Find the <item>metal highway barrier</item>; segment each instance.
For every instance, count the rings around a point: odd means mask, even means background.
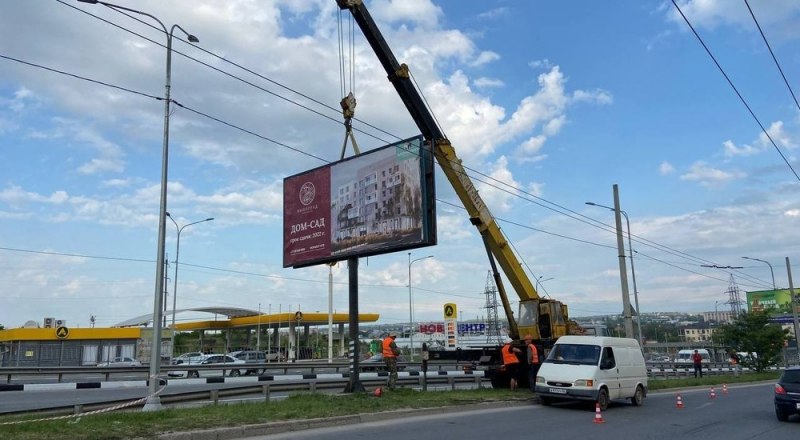
[[[60,383],[69,381],[74,382],[76,378],[83,379],[90,378],[105,381],[126,380],[133,376],[147,377],[150,369],[146,364],[140,367],[96,367],[92,366],[72,367],[0,367],[0,384],[25,383]],[[347,372],[350,364],[346,361],[339,361],[331,363],[324,361],[299,361],[297,362],[199,365],[201,364],[163,365],[160,369],[165,376],[171,371],[187,371],[224,370],[227,376],[231,370],[238,370],[243,372],[247,370],[264,370],[270,374],[289,374],[291,370],[306,370],[310,375],[322,371]],[[457,370],[474,367],[471,363],[450,361],[435,362],[429,361],[429,371],[450,370]],[[360,371],[371,371],[375,369],[385,369],[384,364],[366,365],[362,362]],[[398,362],[398,369],[420,368],[420,363]]]
[[[201,379],[174,379],[167,381],[166,392],[160,395],[161,402],[165,404],[198,401],[210,401],[216,403],[223,397],[261,393],[265,401],[270,401],[272,392],[291,391],[302,391],[315,392],[325,389],[343,389],[349,381],[349,373],[321,373],[319,374],[285,375],[266,375],[247,377],[212,377]],[[473,384],[478,387],[484,386],[484,382],[488,380],[483,371],[454,371],[430,371],[426,374],[417,371],[399,372],[397,384],[401,386],[446,385],[452,390],[456,389],[457,384]],[[111,407],[132,400],[107,400],[102,402],[48,407],[34,412],[49,414],[77,414]],[[89,389],[123,387],[139,387],[146,390],[146,380],[123,382],[56,384],[57,389]],[[388,372],[375,372],[373,373],[360,373],[360,380],[367,387],[385,386],[387,382]],[[54,384],[15,384],[13,385],[0,385],[0,391],[54,390]],[[205,390],[180,390],[184,385],[225,384],[230,388],[216,388]],[[32,411],[7,411],[3,415],[29,413]]]

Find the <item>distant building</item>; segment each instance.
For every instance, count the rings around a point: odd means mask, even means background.
[[[732,322],[732,313],[729,311],[716,311],[712,312],[706,312],[702,313],[703,318],[705,322],[714,322],[722,324],[723,323],[728,323]]]
[[[683,336],[686,342],[697,342],[712,341],[714,329],[706,323],[698,323],[679,328],[679,334]]]

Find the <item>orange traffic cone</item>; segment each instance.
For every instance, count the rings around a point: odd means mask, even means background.
[[[728,394],[728,389],[726,384],[723,384],[722,393],[724,394]]]
[[[382,395],[382,388],[380,387],[376,387],[373,394],[375,397],[381,397]]]
[[[681,409],[685,408],[682,400],[681,394],[677,394],[676,403],[676,408]]]
[[[712,386],[710,391],[709,398],[713,399],[716,398],[715,388]]]
[[[598,424],[606,423],[602,417],[599,402],[596,405],[595,416],[593,420],[593,423]]]

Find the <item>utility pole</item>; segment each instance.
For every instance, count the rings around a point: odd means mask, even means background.
[[[790,262],[788,257],[785,258],[786,263],[790,292],[790,305],[792,310],[794,329],[795,338],[796,344],[798,350],[798,354],[800,357],[800,323],[798,319],[798,308],[800,305],[794,291]]]
[[[618,254],[619,258],[619,266],[621,283],[623,306],[623,315],[625,331],[625,337],[630,338],[634,338],[633,322],[632,321],[626,262],[626,256],[624,248],[624,244],[619,197],[618,185],[614,183],[613,187],[614,207]]]

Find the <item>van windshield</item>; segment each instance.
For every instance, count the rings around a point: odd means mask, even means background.
[[[548,355],[545,362],[560,364],[591,365],[597,365],[600,357],[601,347],[596,345],[570,344],[556,344]]]

